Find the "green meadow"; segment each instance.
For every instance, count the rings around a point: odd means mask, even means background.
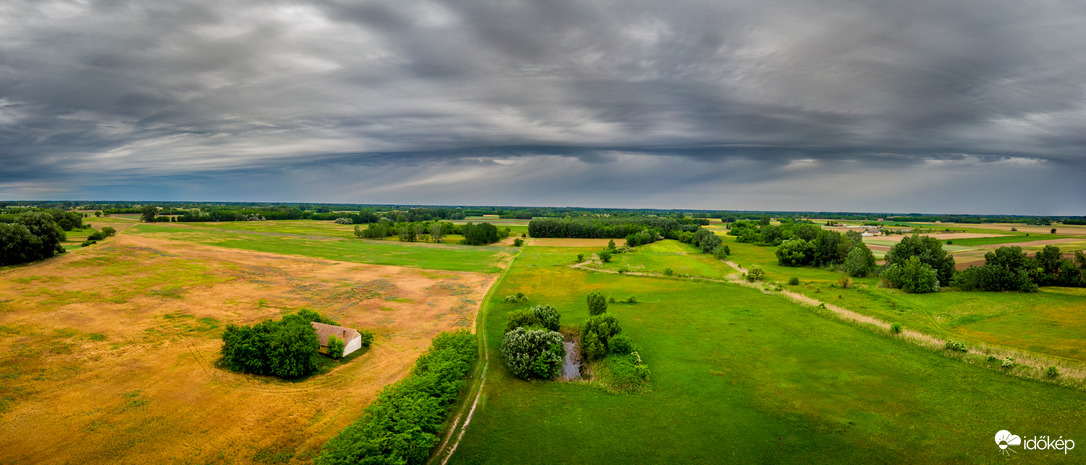
[[[491,294],[484,317],[490,368],[478,410],[450,463],[1001,463],[1008,463],[991,441],[995,432],[1008,428],[1018,434],[1044,434],[1075,438],[1086,437],[1086,392],[1006,375],[998,371],[976,367],[888,336],[866,331],[818,314],[778,296],[731,284],[602,273],[570,268],[577,253],[591,254],[595,249],[526,247]],[[588,382],[525,382],[514,379],[502,365],[499,348],[506,315],[512,310],[535,304],[553,304],[562,312],[562,325],[575,325],[588,317],[584,296],[593,290],[618,297],[637,296],[638,304],[611,304],[608,311],[616,316],[652,371],[650,392],[616,395]],[[670,266],[697,256],[663,260],[644,253],[645,266]],[[523,291],[530,300],[520,304],[505,303],[503,296]],[[1064,459],[1055,453],[1014,457],[1027,463],[1043,458]],[[761,252],[746,251],[745,266]]]
[[[709,255],[704,254],[696,247],[674,240],[664,240],[636,248],[628,252],[613,255],[610,263],[593,265],[598,268],[614,271],[623,270],[633,272],[655,274],[664,274],[669,268],[675,276],[684,275],[702,277],[714,279],[721,279],[735,271],[719,260]]]
[[[726,237],[725,241],[732,251],[731,260],[745,267],[756,265],[765,269],[768,281],[781,283],[786,289],[860,313],[870,315],[889,322],[900,322],[906,328],[945,338],[950,337],[1046,354],[1074,360],[1086,361],[1086,339],[1082,324],[1086,319],[1086,289],[1074,288],[1043,287],[1037,293],[1027,294],[1011,292],[968,292],[946,287],[938,293],[910,294],[897,289],[880,287],[877,277],[850,278],[849,288],[842,288],[840,280],[847,276],[844,272],[812,267],[790,267],[777,264],[774,247],[762,247],[750,244],[736,243],[732,237]],[[786,285],[791,277],[799,278],[800,285]]]
[[[441,244],[407,243],[366,240],[353,237],[345,238],[331,237],[327,234],[296,233],[300,231],[313,231],[326,227],[319,222],[299,220],[300,225],[280,224],[289,222],[259,222],[230,224],[222,227],[194,226],[187,224],[141,224],[133,227],[126,233],[148,237],[192,242],[222,247],[280,254],[305,256],[359,263],[400,266],[438,270],[486,272],[496,272],[500,270],[499,264],[507,258],[512,248],[499,246],[468,246]],[[242,226],[250,229],[237,229],[232,226]],[[264,228],[259,227],[266,223],[274,223]]]

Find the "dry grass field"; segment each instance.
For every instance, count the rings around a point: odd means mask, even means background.
[[[0,271],[0,460],[1,464],[81,463],[307,463],[327,439],[358,418],[380,388],[406,375],[414,360],[440,331],[473,326],[479,302],[497,275],[369,265],[228,249],[123,234],[44,262]],[[371,349],[343,363],[329,362],[321,373],[297,382],[238,374],[216,367],[222,329],[229,323],[251,324],[303,308],[314,309],[346,325],[377,333]]]

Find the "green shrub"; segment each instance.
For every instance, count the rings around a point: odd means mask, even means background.
[[[902,330],[902,324],[899,322],[893,322],[891,325],[890,329],[893,334],[900,334]]]
[[[506,296],[505,299],[506,302],[515,303],[526,301],[527,299],[526,295],[521,292],[516,293],[518,294]]]
[[[600,252],[599,251],[598,255],[602,262],[606,263],[610,262],[610,261],[612,257],[612,252],[609,250],[604,250]]]
[[[627,355],[635,350],[631,339],[625,335],[618,335],[610,339],[609,349],[612,354],[623,355]]]
[[[791,277],[788,282],[789,285],[799,285],[800,283],[800,281],[798,277]]]
[[[761,267],[757,266],[752,266],[748,271],[746,278],[748,282],[752,282],[761,281],[765,279],[765,271]]]
[[[520,247],[522,246],[524,241],[520,238],[515,238],[515,240],[513,242],[513,246],[516,247]]]
[[[81,244],[82,247],[89,247],[89,246],[97,243],[97,241],[93,240],[87,240],[82,243]]]
[[[542,328],[551,331],[557,331],[560,326],[560,315],[554,307],[549,305],[537,305],[527,309],[515,310],[509,313],[505,330],[507,332],[520,328]]]
[[[89,241],[96,241],[103,240],[107,237],[104,233],[100,232],[95,232],[91,234],[90,234],[87,239]]]
[[[1058,377],[1060,373],[1059,372],[1058,368],[1054,366],[1049,366],[1046,371],[1046,376],[1050,378],[1054,378]]]
[[[599,315],[605,313],[607,310],[607,298],[601,293],[597,292],[593,292],[587,295],[586,300],[588,307],[589,315]]]
[[[1009,369],[1014,368],[1015,364],[1012,357],[1007,357],[1002,361],[1001,366],[1001,368],[1005,369]]]
[[[110,237],[116,235],[116,229],[112,227],[106,226],[101,229],[101,233],[105,235],[106,237]]]
[[[839,280],[837,284],[843,289],[847,289],[851,287],[852,283],[851,279],[848,277],[844,277]]]
[[[328,355],[333,359],[337,360],[343,357],[344,353],[345,345],[344,341],[340,338],[334,335],[328,335],[327,344]]]
[[[581,325],[581,347],[586,359],[591,360],[597,360],[606,355],[609,351],[609,343],[611,338],[621,333],[621,328],[617,320],[613,315],[607,314],[603,314],[590,317]]]
[[[846,257],[844,265],[845,270],[851,277],[862,277],[866,276],[874,270],[876,261],[874,255],[866,245],[861,242],[852,248]]]
[[[544,379],[553,379],[560,375],[565,355],[564,338],[559,332],[518,328],[505,334],[502,341],[501,352],[508,368],[515,377],[524,380],[535,378]]]
[[[580,263],[584,261],[584,254],[578,254],[577,257],[577,262]]]
[[[968,350],[964,342],[957,340],[951,339],[946,341],[945,345],[945,349],[947,350],[965,352]]]
[[[988,362],[992,362],[997,361],[997,358],[993,355],[989,354],[986,359]]]
[[[674,270],[668,267],[663,270],[663,274],[666,276],[670,276],[669,277],[674,275]]]
[[[373,341],[375,336],[373,332],[363,330],[359,330],[361,347],[366,348],[370,347]]]
[[[326,443],[315,461],[316,465],[379,464],[423,464],[438,441],[438,436],[445,425],[448,409],[466,383],[464,379],[478,353],[477,340],[470,332],[462,331],[440,334],[434,339],[428,352],[419,357],[410,376],[382,390],[373,404],[366,408],[364,415]]]
[[[888,266],[882,273],[883,280],[892,287],[898,288],[910,293],[917,293],[938,292],[940,284],[937,270],[923,261],[918,256],[913,256],[904,261],[904,265],[895,263]]]
[[[636,304],[637,302],[637,300],[635,296],[631,296],[626,299],[622,302],[629,304]]]

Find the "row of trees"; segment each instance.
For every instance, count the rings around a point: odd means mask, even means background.
[[[640,217],[617,217],[537,218],[529,222],[528,232],[531,237],[540,238],[624,238],[632,234],[636,234],[648,229],[653,229],[658,234],[668,237],[669,232],[673,230],[695,232],[700,228],[700,224],[695,224],[693,219],[680,219],[668,217],[659,217],[644,216]]]
[[[472,334],[461,329],[455,332],[439,334],[433,341],[429,350],[417,359],[410,376],[381,390],[376,399],[365,411],[364,415],[326,443],[315,461],[316,465],[383,464],[418,465],[425,463],[445,426],[448,410],[466,384],[465,378],[478,354],[477,338]]]
[[[1030,257],[1017,246],[1004,246],[986,254],[984,266],[972,266],[957,273],[954,278],[954,284],[964,290],[1035,292],[1041,286],[1086,287],[1086,255],[1081,251],[1075,252],[1074,259],[1063,258],[1063,254],[1057,246],[1048,245]]]
[[[471,245],[484,245],[493,243],[508,237],[511,233],[510,228],[499,229],[491,223],[469,223],[462,225],[457,225],[450,222],[430,222],[396,223],[388,221],[382,221],[375,223],[371,223],[365,229],[360,225],[354,226],[354,233],[358,238],[377,239],[393,236],[398,236],[400,240],[406,242],[427,241],[431,240],[439,244],[446,235],[459,234],[463,236],[462,244]]]
[[[13,223],[0,223],[0,265],[9,265],[25,263],[46,259],[65,252],[61,244],[66,239],[66,235],[63,229],[59,226],[50,213],[38,212],[28,212],[17,214],[13,219]]]

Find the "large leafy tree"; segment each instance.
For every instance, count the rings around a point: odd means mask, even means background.
[[[936,275],[941,286],[949,285],[954,275],[955,269],[955,262],[953,256],[946,251],[942,249],[942,243],[938,239],[928,236],[911,235],[903,237],[899,243],[893,246],[885,256],[887,267],[895,265],[902,267],[906,266],[906,262],[912,257],[917,257],[920,262],[929,266],[936,271]]]
[[[158,208],[152,205],[146,205],[140,210],[141,214],[141,220],[145,222],[153,222],[158,213]]]

